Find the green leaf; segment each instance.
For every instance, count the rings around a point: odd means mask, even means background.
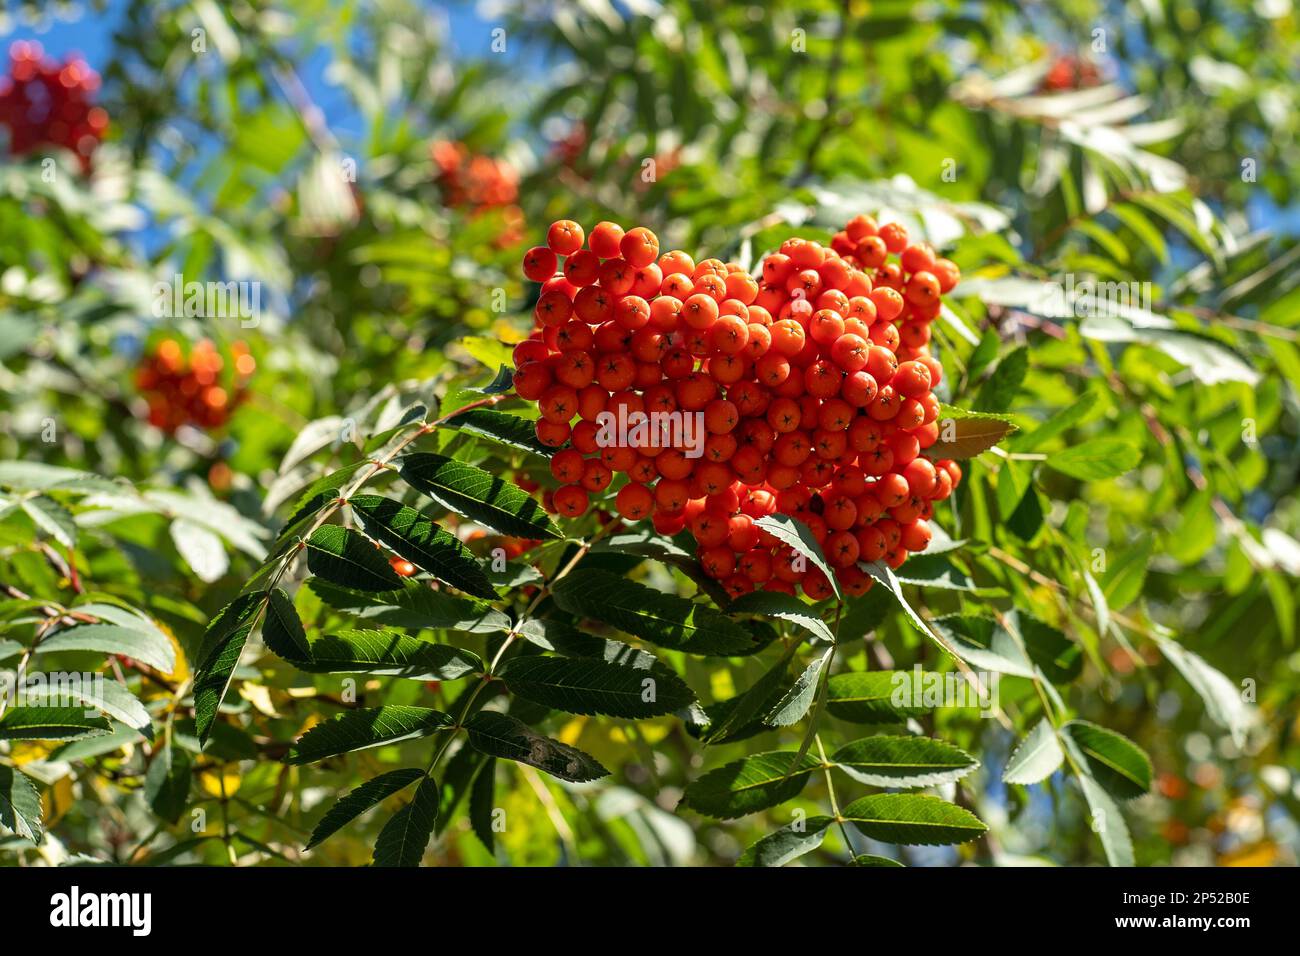
[[[515,658],[508,662],[499,675],[513,694],[521,698],[573,714],[594,715],[598,714],[633,719],[642,719],[672,712],[687,706],[695,700],[695,695],[676,673],[661,664],[651,663],[646,667],[628,666],[592,658],[574,659],[534,656]]]
[[[1130,833],[1118,806],[1099,783],[1085,772],[1078,778],[1091,814],[1091,828],[1099,835],[1109,866],[1130,868],[1136,864]]]
[[[791,726],[799,722],[808,712],[814,701],[821,673],[829,662],[834,652],[834,648],[830,647],[813,659],[801,673],[793,685],[764,718],[764,723],[770,726],[779,727]]]
[[[401,458],[400,473],[411,486],[430,497],[451,511],[478,522],[499,533],[525,538],[558,539],[563,536],[549,519],[538,502],[515,485],[468,464],[430,453],[416,453]]]
[[[792,643],[775,663],[750,687],[734,697],[722,702],[722,709],[706,732],[701,734],[701,740],[706,744],[717,744],[738,739],[742,733],[747,733],[755,722],[762,723],[764,717],[778,707],[788,680],[787,675],[789,664],[798,648],[797,644]]]
[[[369,535],[385,543],[400,555],[450,585],[480,598],[495,599],[497,595],[477,559],[457,537],[434,523],[416,510],[380,496],[364,495],[350,499],[349,504]]]
[[[647,557],[678,568],[721,608],[730,601],[730,597],[720,583],[706,574],[691,550],[687,551],[671,538],[655,533],[651,527],[611,536],[598,542],[590,551],[594,555],[609,552]]]
[[[595,759],[579,750],[538,733],[522,722],[505,714],[492,711],[481,711],[473,716],[466,724],[469,742],[474,748],[487,755],[519,762],[538,768],[559,779],[571,782],[584,782],[606,776],[610,773]]]
[[[1149,562],[1154,549],[1152,536],[1144,534],[1132,547],[1124,551],[1110,566],[1100,582],[1107,605],[1116,609],[1122,609],[1140,598]]]
[[[340,798],[324,815],[313,830],[304,850],[310,850],[388,797],[398,792],[425,775],[418,768],[404,768],[382,774],[367,781]]]
[[[426,778],[419,785],[411,802],[396,813],[381,830],[374,849],[373,865],[385,867],[417,867],[426,850],[435,826],[440,797],[440,788],[432,778]]]
[[[311,727],[290,749],[286,762],[292,764],[304,764],[347,753],[425,736],[449,728],[453,722],[447,714],[429,708],[403,705],[387,705],[374,708],[351,710]]]
[[[1198,655],[1165,636],[1156,635],[1155,640],[1161,651],[1190,684],[1204,702],[1208,716],[1219,725],[1230,730],[1238,746],[1244,746],[1249,728],[1259,720],[1257,711],[1243,700],[1242,689],[1233,683],[1229,678]]]
[[[983,596],[997,596],[1005,593],[1001,588],[981,587],[976,586],[971,578],[943,555],[912,554],[901,568],[898,574],[899,583],[916,586],[968,592]]]
[[[475,653],[451,645],[434,643],[393,631],[363,629],[342,631],[313,640],[310,645],[310,659],[296,662],[300,670],[310,673],[363,673],[417,680],[455,680],[484,670],[484,663]]]
[[[870,576],[892,596],[904,612],[905,616],[914,627],[948,653],[957,656],[955,649],[950,646],[943,635],[930,626],[915,610],[903,595],[901,583],[892,569],[882,561],[866,563],[859,562],[858,567]]]
[[[1121,203],[1112,206],[1108,211],[1132,230],[1142,245],[1149,250],[1162,262],[1168,261],[1167,246],[1161,233],[1134,204]]]
[[[982,385],[975,404],[981,411],[992,412],[1002,412],[1009,408],[1025,379],[1029,366],[1029,352],[1027,346],[1020,346],[1004,356],[987,380]]]
[[[220,579],[229,570],[229,561],[222,538],[208,527],[183,517],[178,517],[170,523],[169,531],[177,551],[202,582],[210,584]]]
[[[68,740],[110,732],[111,725],[107,718],[99,716],[87,716],[84,708],[76,707],[18,706],[9,708],[0,718],[0,740]]]
[[[310,647],[303,626],[291,599],[282,588],[276,587],[270,594],[266,613],[261,632],[263,642],[272,652],[285,659],[296,662],[306,660],[310,657]]]
[[[863,854],[854,857],[849,865],[861,867],[896,867],[901,868],[905,866],[900,862],[887,857],[867,854]]]
[[[802,521],[783,514],[774,514],[761,517],[755,521],[756,525],[812,562],[828,579],[833,592],[838,599],[842,597],[838,582],[811,530]]]
[[[1002,622],[990,617],[951,615],[934,619],[932,625],[941,633],[962,659],[978,668],[1033,679],[1037,674],[1036,668],[1055,683],[1067,683],[1077,677],[1082,667],[1081,649],[1058,630],[1013,609],[1005,615]]]
[[[397,575],[380,551],[361,534],[337,525],[324,525],[313,533],[307,544],[308,567],[312,573],[332,583],[355,590],[372,591],[385,591],[403,587],[403,579]]]
[[[59,706],[66,702],[77,701],[107,714],[147,737],[152,737],[151,719],[143,704],[122,684],[111,675],[86,675],[74,674],[50,674],[29,680],[21,689],[25,702],[32,705]]]
[[[831,755],[830,761],[856,780],[877,787],[910,788],[935,786],[956,781],[979,766],[979,762],[968,753],[943,741],[924,737],[882,735],[863,738],[844,745]]]
[[[830,643],[834,643],[834,634],[809,605],[791,595],[770,591],[756,590],[738,598],[726,607],[727,614],[752,614],[767,618],[775,618],[787,621],[805,630],[815,638]]]
[[[0,461],[0,487],[8,487],[23,491],[40,490],[104,491],[109,493],[120,492],[127,486],[125,482],[116,482],[85,471],[31,461]]]
[[[754,634],[718,611],[648,587],[610,572],[594,569],[579,569],[557,581],[551,590],[555,601],[565,611],[599,621],[658,645],[695,654],[724,656],[749,652],[758,639]]]
[[[1038,783],[1046,779],[1060,767],[1064,759],[1064,754],[1056,733],[1050,721],[1044,718],[1038,722],[1013,753],[1003,773],[1003,781],[1012,784],[1029,785]]]
[[[555,450],[544,445],[537,439],[534,423],[517,415],[486,408],[477,408],[457,414],[443,422],[444,426],[465,431],[472,434],[484,437],[510,447],[549,458]]]
[[[65,547],[70,549],[76,546],[77,528],[73,516],[66,508],[49,498],[42,496],[32,498],[25,498],[20,501],[21,508],[36,525]]]
[[[195,675],[193,691],[196,727],[201,743],[206,743],[220,706],[228,690],[230,681],[257,616],[267,599],[266,592],[243,594],[224,608],[210,624],[205,634],[199,665]]]
[[[1015,637],[992,617],[949,615],[932,620],[933,626],[954,647],[961,658],[976,668],[1033,679],[1035,670],[1025,651]]]
[[[33,781],[19,770],[0,763],[0,824],[21,838],[39,844],[43,836],[41,796]]]
[[[483,602],[433,590],[425,584],[407,580],[399,589],[379,592],[361,592],[338,586],[317,578],[308,581],[308,588],[330,607],[351,612],[367,622],[408,629],[452,629],[469,633],[508,632],[512,622],[506,615]]]
[[[1114,867],[1131,867],[1136,865],[1131,837],[1126,823],[1118,806],[1100,783],[1092,776],[1091,765],[1072,734],[1064,733],[1061,739],[1077,770],[1077,778],[1090,811],[1090,823],[1092,830],[1099,835],[1108,864]]]
[[[1015,452],[1034,452],[1055,438],[1063,434],[1082,422],[1092,410],[1097,401],[1097,394],[1093,392],[1085,392],[1071,404],[1031,431],[1018,434],[1009,444]]]
[[[962,843],[978,838],[988,829],[976,816],[964,809],[932,796],[913,794],[876,794],[857,799],[842,810],[843,817],[869,838],[883,842],[904,845],[946,845]]]
[[[1150,790],[1153,770],[1150,759],[1140,747],[1122,735],[1087,721],[1073,720],[1066,723],[1062,728],[1082,753],[1094,778],[1107,792],[1117,799],[1126,800],[1141,796]]]
[[[144,630],[102,623],[80,625],[60,631],[43,639],[36,649],[37,654],[65,651],[92,651],[129,657],[162,672],[171,672],[176,665],[174,648],[162,633],[156,630]]]
[[[495,806],[495,758],[487,758],[474,778],[469,795],[469,816],[472,830],[490,853],[495,852],[495,831],[493,827]]]
[[[1091,481],[1109,479],[1125,473],[1138,465],[1142,457],[1141,449],[1123,440],[1115,438],[1097,438],[1064,449],[1049,455],[1045,463],[1056,471],[1083,481]]]
[[[681,803],[705,815],[722,819],[736,818],[775,806],[793,798],[801,792],[810,774],[820,767],[820,763],[807,753],[795,764],[796,753],[792,751],[778,751],[751,755],[710,771],[686,787]]]
[[[190,790],[192,767],[191,757],[185,750],[173,746],[169,740],[151,759],[146,775],[144,793],[150,807],[157,816],[171,824],[177,823],[184,811]]]
[[[747,867],[778,867],[817,849],[823,842],[827,829],[834,821],[831,816],[815,816],[799,820],[758,840],[747,849],[736,862],[736,866]]]
[[[938,440],[926,450],[926,455],[934,460],[945,459],[972,459],[996,445],[1014,431],[1016,427],[1009,418],[998,414],[970,412],[947,405],[941,405],[937,421],[939,432]]]
[[[868,671],[842,673],[831,676],[828,681],[827,709],[834,717],[854,723],[896,723],[927,713],[930,709],[918,703],[910,690],[914,674],[906,671]]]

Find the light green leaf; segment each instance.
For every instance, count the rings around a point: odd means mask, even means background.
[[[78,701],[90,708],[97,709],[127,725],[147,737],[152,738],[151,720],[148,712],[137,698],[111,675],[83,675],[75,673],[62,675],[49,674],[38,680],[29,680],[21,689],[24,700],[31,705],[60,706],[63,702]]]
[[[1155,639],[1161,651],[1200,696],[1211,719],[1221,726],[1229,729],[1238,746],[1244,746],[1249,729],[1259,721],[1258,711],[1244,700],[1242,688],[1233,683],[1229,678],[1198,655],[1167,637],[1157,635]]]
[[[170,523],[170,534],[178,552],[199,579],[206,583],[215,582],[225,574],[229,567],[229,561],[222,539],[209,528],[179,516]]]
[[[1125,473],[1138,465],[1143,457],[1140,449],[1124,440],[1115,438],[1097,438],[1064,449],[1049,455],[1045,464],[1059,472],[1083,481],[1105,480]]]
[[[938,440],[926,450],[926,455],[935,460],[946,459],[970,459],[990,449],[1016,430],[1014,423],[1007,417],[999,414],[970,412],[947,405],[941,405],[937,422],[939,430]]]
[[[77,536],[77,527],[71,513],[60,504],[44,496],[21,499],[20,504],[22,509],[34,523],[66,548],[75,548]]]
[[[107,718],[99,716],[87,716],[85,709],[81,707],[16,706],[8,709],[0,718],[0,740],[68,740],[110,732],[111,725]]]
[[[175,666],[175,650],[164,635],[154,629],[146,631],[114,624],[100,624],[77,625],[46,637],[36,648],[37,653],[47,653],[59,651],[95,651],[126,656],[163,672],[171,672]]]
[[[808,712],[814,701],[821,673],[829,662],[834,652],[834,647],[830,647],[813,659],[801,673],[793,685],[764,719],[764,723],[770,726],[779,727],[791,726],[799,722]]]
[[[1034,452],[1082,422],[1092,410],[1097,401],[1097,394],[1093,392],[1085,392],[1071,404],[1031,431],[1019,433],[1009,443],[1013,451],[1024,453]]]
[[[1012,784],[1029,785],[1038,783],[1046,779],[1060,767],[1064,759],[1064,754],[1056,733],[1050,721],[1041,719],[1013,752],[1003,773],[1003,781]]]

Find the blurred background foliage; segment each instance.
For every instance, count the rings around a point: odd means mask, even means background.
[[[856,212],[894,216],[947,252],[965,276],[935,334],[951,403],[1013,414],[1026,426],[1008,449],[1028,455],[1059,449],[1073,435],[1122,437],[1143,450],[1139,467],[1120,478],[1087,482],[992,453],[972,462],[947,531],[969,541],[969,573],[1066,630],[1086,651],[1077,712],[1133,737],[1155,760],[1157,791],[1129,806],[1139,864],[1296,863],[1300,847],[1300,650],[1296,645],[1300,462],[1299,13],[1290,0],[712,4],[689,0],[497,0],[474,7],[398,0],[7,3],[0,24],[8,40],[40,40],[53,55],[80,48],[100,75],[111,127],[87,174],[65,153],[10,155],[0,165],[0,457],[125,477],[137,490],[100,503],[75,542],[83,583],[144,609],[174,635],[181,662],[196,652],[204,621],[237,591],[300,490],[325,470],[356,457],[338,424],[353,421],[356,448],[391,426],[404,403],[488,379],[529,326],[530,294],[518,276],[518,258],[554,218],[649,225],[668,246],[752,263],[790,233],[824,239]],[[237,722],[194,763],[195,796],[242,836],[192,843],[185,823],[153,831],[134,742],[75,761],[47,750],[3,754],[47,784],[46,816],[58,839],[6,858],[294,861],[314,808],[378,767],[287,768],[267,759],[328,704],[328,681],[305,679],[266,656],[240,669]],[[456,823],[433,857],[447,863],[721,863],[776,824],[757,816],[722,825],[672,808],[703,758],[674,720],[633,732],[617,721],[574,718],[555,732],[614,768],[613,783],[567,789],[516,768],[502,798],[513,821],[494,857]],[[935,718],[946,736],[985,760],[960,797],[993,827],[974,855],[987,863],[1099,861],[1083,802],[1056,779],[1024,791],[999,782],[1015,736],[999,723],[952,710]],[[245,390],[212,424],[157,428],[138,372],[172,340],[186,353],[210,339],[228,380],[243,350],[254,360]],[[25,511],[9,507],[0,521],[0,581],[23,594],[71,601],[68,551]],[[258,319],[157,316],[153,286],[183,279],[259,283]],[[862,661],[943,667],[899,616],[863,621]],[[1149,283],[1150,301],[1044,308],[1065,279]],[[757,663],[694,664],[691,683],[722,698],[754,681]],[[364,864],[374,834],[358,827],[302,860]],[[925,590],[917,599],[934,614],[980,606],[979,596]],[[950,864],[967,857],[949,849],[908,851],[908,863]],[[1014,707],[1031,685],[1006,678],[1002,703]],[[1184,646],[1227,677],[1228,690],[1177,649]],[[180,514],[199,515],[200,533],[173,527]],[[824,808],[824,794],[811,785],[799,805]]]

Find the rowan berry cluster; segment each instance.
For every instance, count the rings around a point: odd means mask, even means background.
[[[9,74],[0,78],[0,124],[7,128],[10,154],[23,155],[48,146],[64,147],[76,154],[84,170],[89,170],[91,157],[108,128],[108,113],[93,104],[92,99],[100,84],[99,75],[80,58],[69,58],[62,64],[45,55],[40,43],[19,41],[11,44]]]
[[[930,327],[960,271],[925,243],[910,243],[904,226],[863,216],[854,219],[826,246],[792,237],[764,259],[757,274],[713,258],[698,263],[679,249],[662,254],[652,231],[600,222],[587,237],[577,222],[557,221],[548,230],[547,244],[530,249],[523,259],[524,276],[541,284],[533,334],[514,349],[516,393],[539,403],[538,440],[558,450],[550,468],[560,487],[542,500],[560,515],[578,516],[622,474],[626,476],[614,503],[628,522],[649,518],[663,535],[689,529],[699,544],[699,562],[734,595],[761,588],[823,599],[832,592],[826,577],[755,522],[779,511],[809,526],[846,592],[860,595],[872,585],[858,562],[882,560],[895,567],[930,543],[933,503],[947,498],[962,476],[959,465],[922,454],[937,441],[939,403],[933,392],[943,368],[929,352]],[[635,419],[652,425],[613,442],[602,440],[605,425]],[[698,443],[689,446],[685,415],[704,425]]]
[[[500,248],[518,243],[523,235],[524,219],[522,211],[518,205],[518,174],[508,162],[470,151],[462,142],[438,141],[431,146],[431,156],[437,169],[437,181],[445,205],[452,208],[468,208],[472,215],[480,215],[492,210],[498,210],[504,219],[504,228],[495,241]]]
[[[142,360],[135,374],[135,385],[148,404],[148,420],[152,425],[169,434],[186,424],[205,429],[218,428],[225,424],[233,411],[247,396],[247,382],[256,368],[256,361],[242,342],[232,344],[234,379],[229,390],[221,384],[221,376],[226,361],[210,340],[203,340],[194,345],[187,356],[176,339],[164,339],[154,351]]]
[[[1103,79],[1096,64],[1089,59],[1067,54],[1057,57],[1052,63],[1040,84],[1040,91],[1045,92],[1057,92],[1083,89],[1099,85]]]

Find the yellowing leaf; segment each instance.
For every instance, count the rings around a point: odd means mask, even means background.
[[[46,789],[42,795],[43,816],[45,828],[49,829],[54,827],[75,803],[73,779],[71,774],[62,778]]]
[[[239,694],[261,713],[269,717],[275,717],[279,716],[271,700],[269,688],[263,685],[244,682],[239,689]]]
[[[207,770],[200,774],[199,780],[201,788],[213,798],[232,797],[240,789],[241,777],[236,770],[227,768],[222,773],[212,770]]]

